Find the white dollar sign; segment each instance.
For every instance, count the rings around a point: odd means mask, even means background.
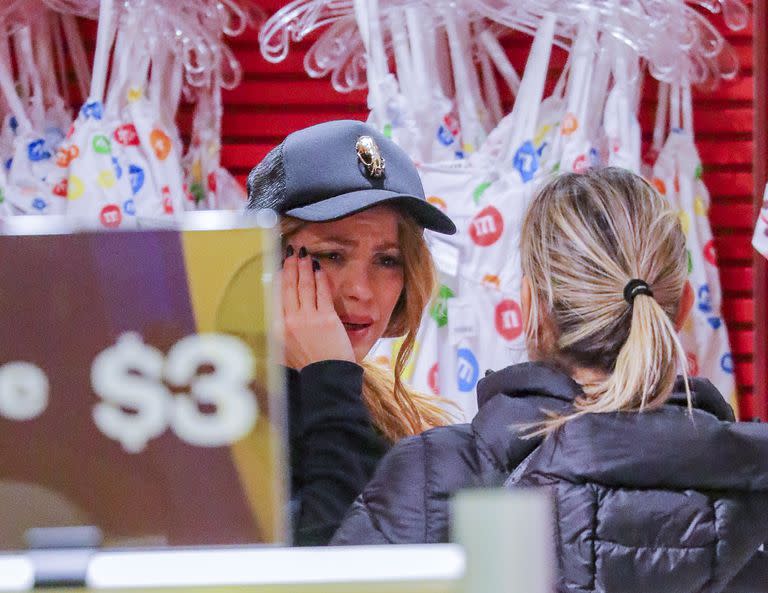
[[[12,420],[21,421],[34,419],[46,409],[49,397],[49,383],[44,371],[29,362],[15,361],[0,366],[0,414]]]
[[[186,337],[173,346],[168,354],[166,366],[166,377],[169,382],[177,386],[189,385],[193,399],[179,395],[175,400],[172,424],[174,432],[183,440],[193,445],[211,447],[228,445],[247,435],[258,418],[258,404],[248,386],[253,377],[254,365],[252,352],[243,342],[232,336],[221,334],[203,334]],[[203,414],[197,404],[215,405],[215,413]],[[214,365],[214,370],[210,374],[198,375],[198,369],[203,365]]]
[[[161,435],[168,427],[167,417],[172,405],[172,395],[162,382],[162,374],[164,359],[162,352],[144,343],[139,335],[127,332],[119,338],[116,345],[104,350],[95,359],[90,373],[94,392],[105,401],[96,405],[93,410],[93,418],[99,429],[107,436],[121,443],[124,449],[131,453],[138,453],[144,449],[149,440]],[[136,413],[127,413],[120,408],[128,408]]]

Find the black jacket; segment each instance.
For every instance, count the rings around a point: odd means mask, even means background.
[[[299,372],[288,368],[289,418],[289,441],[291,460],[291,511],[293,530],[293,544],[298,545],[323,545],[327,543],[340,524],[345,512],[370,479],[377,464],[390,446],[371,424],[369,413],[361,398],[363,368],[351,362],[330,360],[308,365]]]
[[[510,367],[487,377],[478,384],[479,412],[471,424],[434,429],[400,443],[384,458],[372,480],[352,508],[332,542],[336,544],[445,542],[448,538],[448,500],[459,488],[500,484],[525,460],[519,471],[521,485],[550,485],[555,491],[560,592],[647,593],[654,590],[669,593],[765,593],[768,589],[768,558],[757,549],[768,540],[768,426],[733,422],[732,410],[708,381],[693,380],[694,413],[689,415],[680,383],[669,403],[656,412],[591,415],[572,421],[548,439],[522,439],[514,427],[542,419],[542,409],[565,412],[581,389],[569,376],[542,365],[529,363]]]

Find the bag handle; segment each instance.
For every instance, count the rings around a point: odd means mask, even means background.
[[[113,0],[100,0],[97,33],[97,38],[94,56],[93,71],[88,95],[88,99],[104,102],[105,98],[105,91],[110,51],[115,41],[116,28]],[[67,31],[66,20],[62,19],[65,26],[65,32]],[[68,42],[70,39],[67,33]]]
[[[682,118],[683,128],[694,140],[693,112],[691,84],[688,81],[684,79],[682,85]]]
[[[479,57],[484,95],[484,101],[493,119],[494,128],[500,122],[504,115],[501,98],[495,75],[492,59],[486,49],[482,47],[479,52]]]
[[[29,90],[30,116],[33,126],[43,128],[45,110],[43,100],[43,94],[42,83],[39,70],[34,58],[34,52],[31,40],[31,30],[29,25],[25,25],[18,30],[14,36],[14,42],[16,53],[16,59],[20,74],[19,79],[27,82]]]
[[[455,11],[449,7],[444,7],[442,14],[448,36],[449,49],[454,77],[456,99],[461,129],[462,149],[467,152],[475,152],[484,141],[487,134],[478,117],[480,106],[477,100],[479,89],[479,82],[477,78],[477,72],[468,62],[472,53],[468,41],[470,37],[469,22],[465,17],[459,18]]]
[[[72,98],[68,88],[67,71],[65,56],[64,38],[61,27],[61,15],[54,12],[49,20],[50,35],[53,43],[56,68],[56,74],[61,96],[68,103],[72,102]]]
[[[371,113],[371,118],[376,128],[380,129],[384,126],[385,110],[384,98],[380,86],[386,71],[387,73],[386,57],[380,25],[380,17],[378,7],[378,0],[354,0],[353,7],[359,30],[367,58],[366,74],[368,86],[368,106]]]
[[[0,88],[11,112],[16,119],[20,130],[26,132],[32,130],[32,123],[27,114],[24,105],[17,92],[11,71],[10,54],[7,37],[0,36]]]
[[[478,39],[483,48],[510,90],[513,97],[516,97],[519,91],[521,83],[521,79],[518,73],[512,65],[498,39],[490,30],[486,29],[479,34]]]
[[[667,128],[667,117],[670,108],[669,104],[670,88],[669,84],[659,81],[657,93],[657,106],[656,110],[652,144],[653,151],[657,154],[660,152],[664,144]]]
[[[405,15],[402,8],[398,7],[392,7],[389,11],[387,17],[387,22],[390,33],[395,61],[397,79],[401,93],[408,98],[409,103],[413,105],[415,81],[413,71],[414,66],[405,21]]]
[[[73,68],[79,91],[83,102],[87,101],[89,96],[89,87],[92,80],[90,64],[74,14],[60,14],[59,17],[70,57],[70,63]],[[103,82],[101,83],[102,93],[106,78],[106,64],[101,75]],[[99,41],[97,36],[96,55],[105,50],[99,46]],[[94,58],[94,73],[99,72],[100,65]],[[108,56],[111,39],[106,50]],[[106,38],[101,45],[108,43]],[[111,16],[105,14],[105,18],[111,18]],[[101,22],[99,23],[99,30],[101,30]],[[101,10],[99,20],[101,21]]]
[[[43,99],[50,104],[58,97],[60,98],[61,94],[53,55],[51,22],[53,19],[49,12],[44,12],[40,20],[36,25],[35,38],[38,40],[34,47],[35,57],[40,72],[43,92]]]
[[[587,117],[587,121],[585,124],[586,130],[590,137],[596,137],[601,123],[609,88],[612,68],[610,46],[601,39],[600,45],[597,51],[597,56],[595,69],[592,81],[589,99],[590,112]]]
[[[681,90],[679,84],[675,83],[670,86],[670,126],[672,130],[680,130],[682,126],[681,117]]]
[[[510,116],[510,123],[512,131],[508,136],[501,150],[502,162],[510,162],[514,154],[525,140],[533,137],[538,117],[538,113],[542,98],[549,64],[556,23],[556,16],[552,13],[546,13],[540,22],[534,38],[519,91]]]

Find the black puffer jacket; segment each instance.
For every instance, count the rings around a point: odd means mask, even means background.
[[[501,484],[517,467],[522,485],[549,485],[555,488],[561,593],[652,593],[768,593],[768,557],[759,549],[768,539],[768,425],[734,423],[731,409],[708,381],[693,380],[694,413],[689,416],[681,384],[664,408],[653,412],[585,416],[572,422],[548,439],[521,439],[513,426],[542,419],[542,409],[564,412],[582,391],[570,377],[545,366],[531,363],[510,367],[483,379],[478,386],[479,412],[471,424],[435,429],[398,443],[382,461],[374,477],[349,512],[332,543],[339,544],[388,543],[431,543],[448,541],[448,498],[459,489],[472,486]]]

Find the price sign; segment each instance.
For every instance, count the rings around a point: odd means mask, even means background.
[[[250,349],[239,339],[229,335],[212,333],[189,336],[175,343],[166,356],[158,349],[145,343],[137,333],[125,333],[112,345],[97,355],[91,369],[92,388],[100,400],[93,408],[92,414],[95,424],[104,435],[120,443],[126,452],[138,453],[144,450],[149,442],[171,429],[180,439],[192,445],[206,447],[230,445],[248,434],[258,419],[259,411],[255,396],[249,386],[254,377],[254,360]],[[30,363],[17,361],[0,365],[0,415],[11,420],[22,421],[31,420],[41,415],[47,407],[50,388],[48,377],[40,368]],[[213,409],[211,413],[202,412],[201,405]],[[188,391],[172,393],[171,387]],[[209,368],[210,372],[200,373],[202,368]]]

